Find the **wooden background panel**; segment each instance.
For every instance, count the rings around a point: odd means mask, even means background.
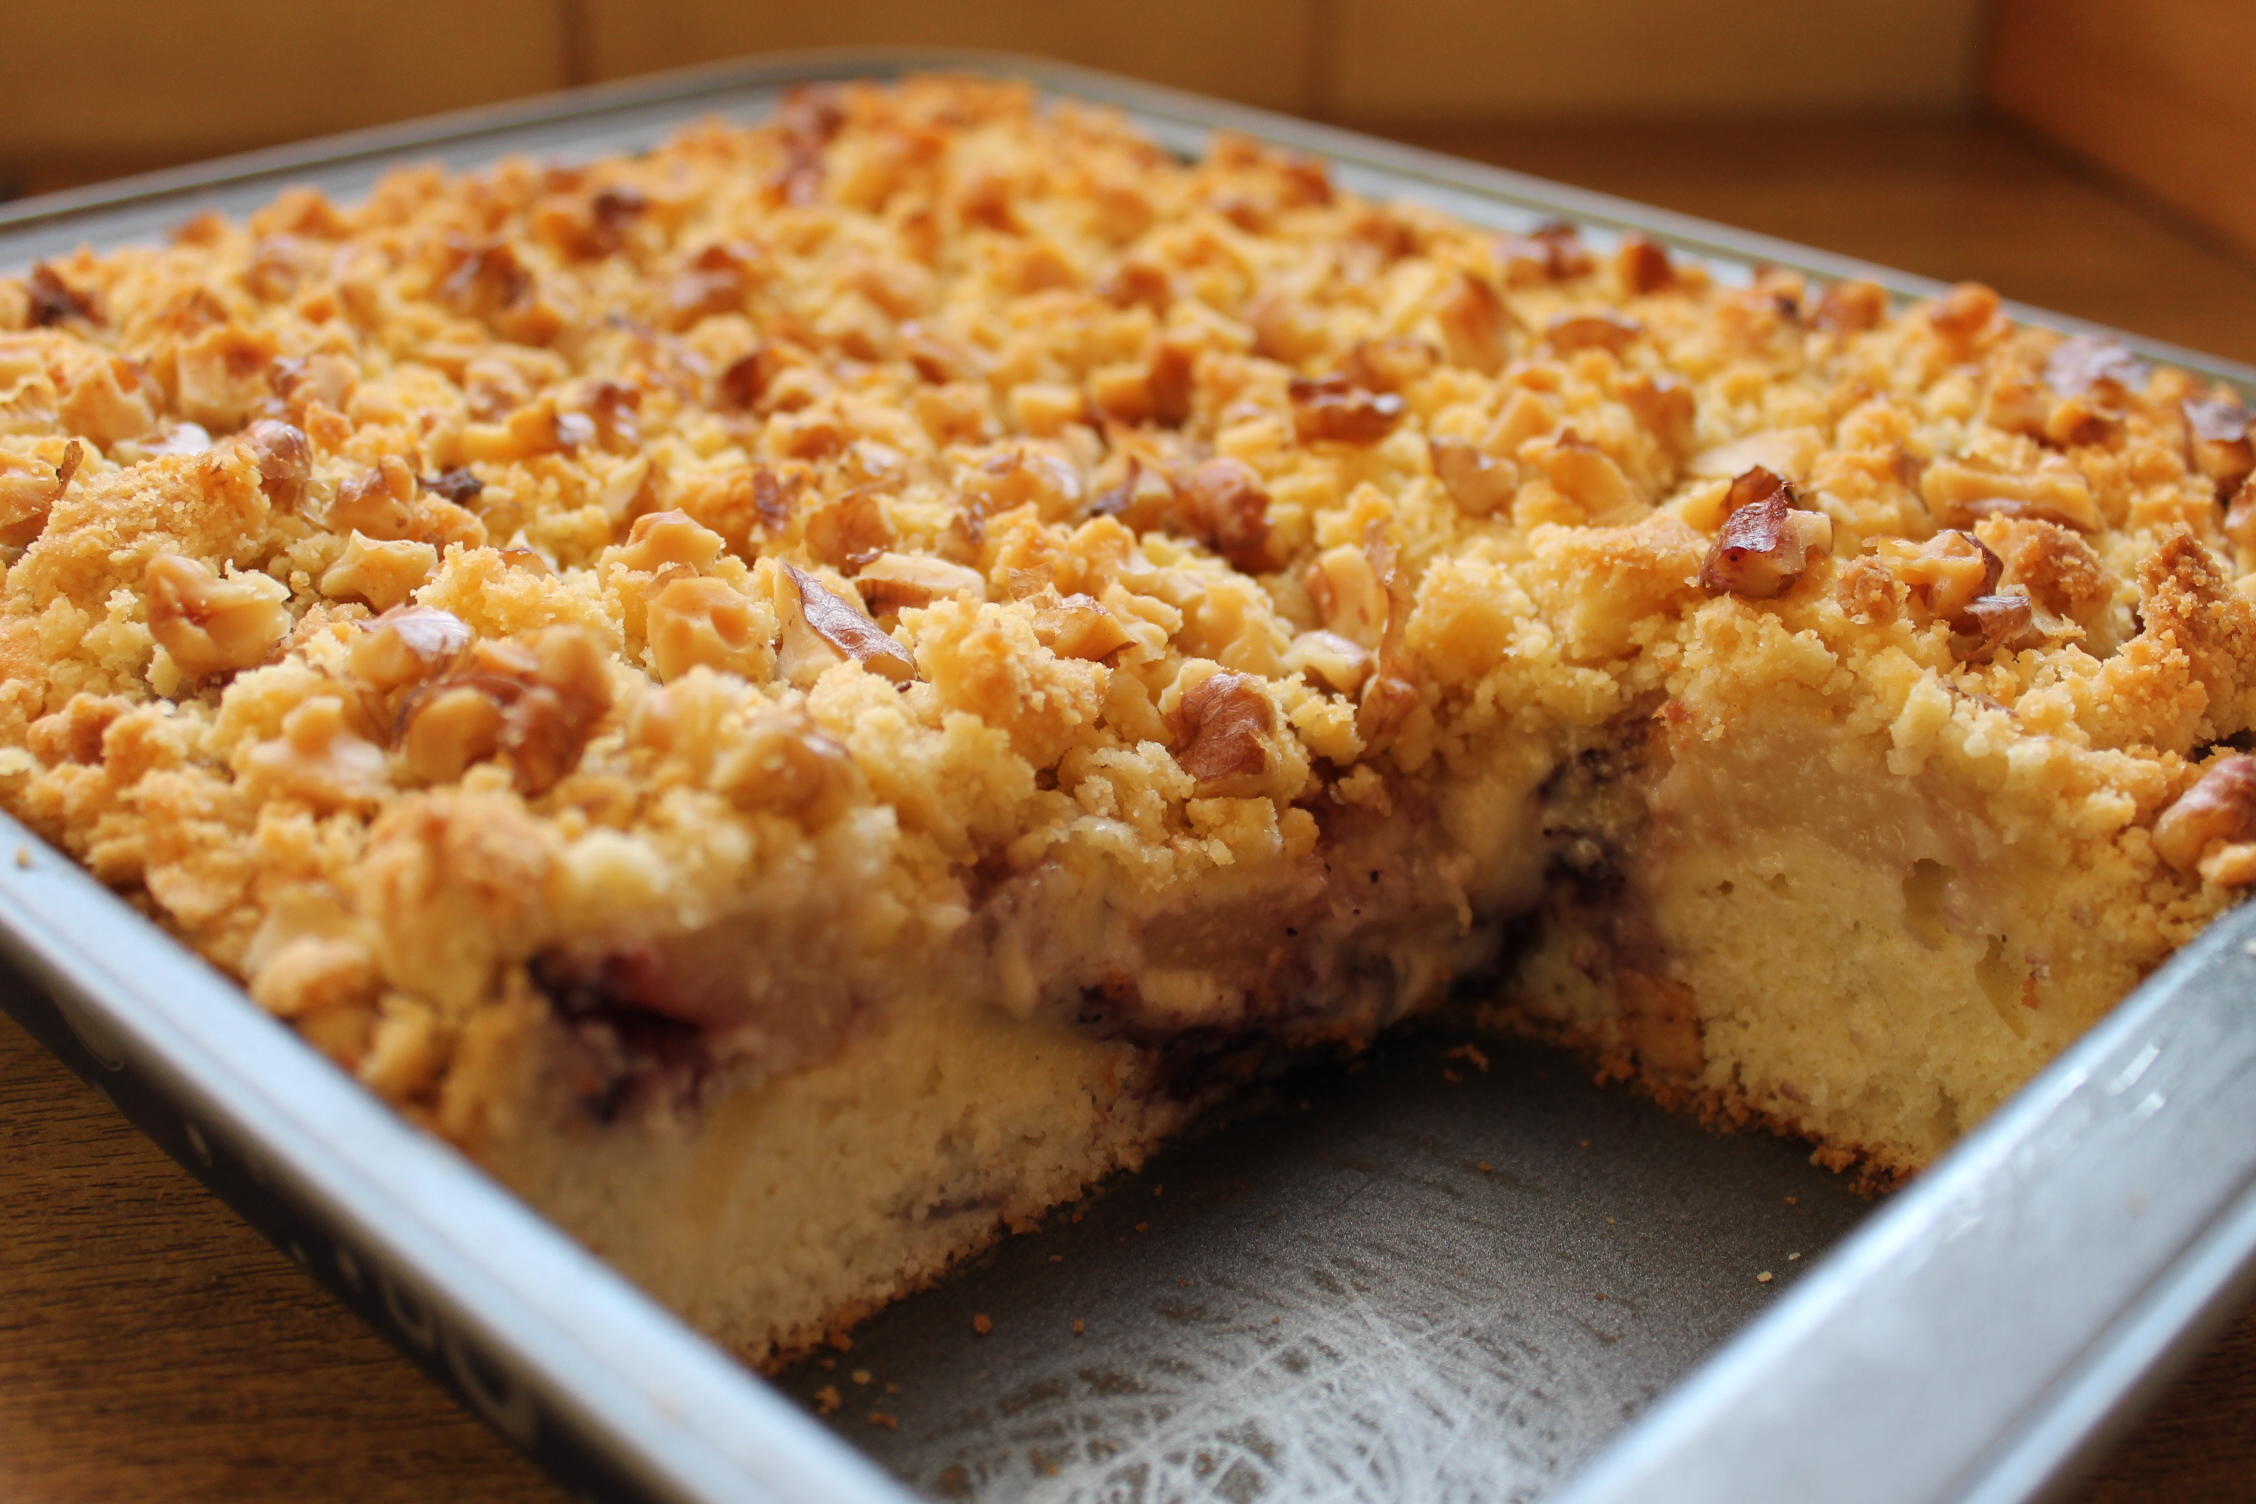
[[[195,4],[134,4],[119,0],[10,0],[5,6],[6,85],[0,88],[0,157],[11,165],[55,158],[183,160],[554,89],[567,83],[566,32],[557,0],[303,0],[201,0]]]
[[[2129,178],[2173,207],[2248,248],[2256,248],[2256,89],[2250,86],[2256,64],[2256,6],[2242,0],[1997,0],[1986,73],[1990,95],[2006,112],[2072,150]]]
[[[592,76],[607,79],[747,52],[846,44],[940,44],[1031,52],[1136,75],[1154,81],[1284,110],[1309,110],[1317,41],[1318,0],[1238,0],[1212,5],[1153,5],[1094,0],[826,0],[810,4],[748,4],[719,0],[577,0],[585,22],[585,53]]]
[[[1330,30],[1331,106],[1345,120],[1395,122],[1661,112],[1772,115],[1794,110],[1830,112],[1949,110],[1970,97],[1982,8],[1978,0],[1722,0],[1475,0],[1336,0],[1337,22]]]
[[[1984,280],[2012,298],[2244,361],[2256,362],[2256,270],[2244,256],[2135,201],[2004,125],[1981,120],[1808,118],[1792,120],[1685,120],[1667,124],[1587,120],[1431,128],[1409,133],[1422,144],[1946,280]]]

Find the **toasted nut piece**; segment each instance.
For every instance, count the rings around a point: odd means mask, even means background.
[[[119,441],[112,446],[112,457],[120,462],[135,463],[154,458],[203,454],[214,448],[211,435],[202,425],[192,422],[175,422],[149,433]]]
[[[989,516],[1031,504],[1046,518],[1053,519],[1077,514],[1087,493],[1077,469],[1061,457],[1037,451],[1016,449],[987,459],[964,478],[962,505],[977,517]],[[893,541],[891,529],[879,514],[874,527],[865,529],[862,545],[871,557]]]
[[[1372,654],[1353,640],[1327,629],[1301,633],[1294,638],[1286,656],[1287,667],[1307,672],[1318,681],[1341,693],[1353,693],[1363,682],[1371,670]]]
[[[1757,467],[1791,480],[1806,475],[1825,445],[1823,435],[1812,427],[1764,430],[1699,452],[1688,461],[1687,472],[1696,477],[1738,477]]]
[[[1564,354],[1592,348],[1603,348],[1618,354],[1644,332],[1644,325],[1638,319],[1608,311],[1557,315],[1546,326],[1545,339],[1555,351]]]
[[[789,813],[809,825],[823,825],[849,805],[859,774],[847,749],[815,726],[803,713],[769,709],[755,716],[733,744],[716,776],[716,784],[741,804]]]
[[[1495,287],[1486,279],[1461,270],[1436,311],[1450,364],[1493,375],[1508,355],[1507,334],[1519,325]]]
[[[133,365],[118,356],[97,362],[62,391],[58,410],[65,429],[106,448],[150,434],[159,425],[150,385]]]
[[[342,485],[328,512],[327,523],[333,530],[358,532],[373,540],[386,541],[411,537],[414,530],[414,503],[418,484],[412,468],[396,456],[384,456],[376,469]]]
[[[1375,649],[1382,639],[1389,619],[1390,604],[1387,590],[1366,548],[1344,543],[1322,552],[1308,566],[1303,581],[1328,630],[1366,649]]]
[[[1680,454],[1690,449],[1696,435],[1697,402],[1689,385],[1673,377],[1632,370],[1618,379],[1616,393],[1644,427],[1670,450]]]
[[[46,262],[33,265],[24,283],[27,299],[28,326],[32,328],[51,327],[75,318],[98,325],[103,322],[101,311],[92,295],[69,286]]]
[[[1378,392],[1399,392],[1427,376],[1436,366],[1440,356],[1429,343],[1419,339],[1397,336],[1375,340],[1360,340],[1351,348],[1342,364],[1342,376],[1355,386]]]
[[[619,559],[631,569],[654,572],[669,566],[682,566],[699,573],[711,568],[727,547],[722,536],[682,512],[671,510],[649,513],[635,519]]]
[[[1961,631],[1978,631],[1978,624],[1968,611],[1974,601],[1994,592],[2003,570],[1999,556],[1968,531],[1947,529],[1916,545],[1900,540],[1889,540],[1882,550],[1882,557],[1932,614]]]
[[[2235,753],[2212,762],[2192,788],[2178,798],[2156,821],[2153,832],[2154,847],[2164,861],[2180,872],[2193,872],[2211,843],[2256,840],[2256,756]]]
[[[293,424],[274,419],[260,419],[249,426],[244,439],[259,468],[261,488],[275,506],[293,510],[303,501],[313,468],[313,454],[310,438]]]
[[[1641,499],[1615,460],[1603,450],[1583,439],[1571,428],[1563,430],[1537,461],[1555,490],[1579,507],[1590,519],[1601,519]]]
[[[1713,594],[1731,593],[1745,599],[1772,599],[1786,590],[1804,573],[1810,553],[1830,545],[1830,521],[1821,514],[1797,511],[1792,487],[1770,471],[1756,467],[1735,480],[1730,500],[1734,508],[1726,519],[1702,568],[1700,583]]]
[[[1429,441],[1429,458],[1445,490],[1460,509],[1472,516],[1490,516],[1510,504],[1519,487],[1518,467],[1510,460],[1492,456],[1470,442],[1453,438],[1436,438]]]
[[[258,573],[220,578],[199,561],[163,553],[150,560],[144,578],[151,632],[184,674],[199,677],[244,668],[263,661],[291,629],[292,619],[287,607],[288,589],[279,582]]]
[[[884,552],[866,564],[854,578],[858,590],[870,611],[879,613],[929,605],[938,600],[967,595],[976,600],[986,599],[986,580],[977,570],[932,556]]]
[[[1570,280],[1588,273],[1594,264],[1574,225],[1554,220],[1526,234],[1504,238],[1497,246],[1511,284],[1517,286],[1542,281]]]
[[[1422,700],[1407,642],[1407,627],[1412,605],[1411,591],[1400,565],[1399,550],[1383,528],[1375,522],[1368,525],[1363,549],[1388,599],[1386,625],[1379,642],[1374,671],[1362,689],[1357,711],[1357,732],[1368,748],[1376,749],[1392,737]]]
[[[782,671],[791,683],[805,688],[834,662],[851,660],[900,684],[917,677],[915,665],[908,652],[864,613],[807,572],[787,563],[782,566],[785,579],[779,603],[783,620],[779,652]]]
[[[1875,327],[1887,316],[1888,294],[1878,284],[1856,279],[1845,279],[1832,283],[1826,290],[1813,317],[1813,323],[1819,328],[1847,332],[1868,330]]]
[[[2142,391],[2152,374],[2152,367],[2115,340],[2076,335],[2062,341],[2049,356],[2044,371],[2046,384],[2063,397],[2078,397],[2097,390],[2115,401]]]
[[[375,803],[387,785],[384,751],[351,730],[340,701],[322,697],[303,702],[286,714],[281,738],[257,743],[247,751],[247,770],[253,778],[319,808],[340,808]]]
[[[1624,291],[1631,295],[1646,295],[1662,290],[1675,282],[1675,271],[1665,247],[1640,234],[1630,234],[1623,237],[1615,258],[1616,272]]]
[[[1302,443],[1337,442],[1361,445],[1374,444],[1390,434],[1406,414],[1406,405],[1400,396],[1390,393],[1374,393],[1352,386],[1343,376],[1315,379],[1294,377],[1289,386],[1296,433]]]
[[[2087,480],[2064,456],[2057,456],[2034,471],[2002,472],[1979,469],[1959,461],[1939,461],[1928,466],[1920,477],[1919,492],[1938,522],[1945,527],[1964,527],[1986,516],[2043,518],[2085,532],[2096,532],[2104,525]]]
[[[442,681],[410,700],[401,736],[401,749],[411,773],[425,783],[448,783],[458,780],[469,767],[494,756],[500,747],[507,708],[492,687],[472,681]]]
[[[773,624],[744,594],[721,580],[705,577],[684,577],[669,581],[648,604],[645,630],[650,660],[662,681],[673,681],[699,665],[763,679],[772,662],[765,629]]]
[[[1257,473],[1242,461],[1220,457],[1201,463],[1185,481],[1181,494],[1190,528],[1237,569],[1256,574],[1277,567],[1269,549],[1268,494]]]
[[[1098,661],[1136,641],[1123,625],[1092,596],[1075,592],[1054,604],[1036,606],[1033,625],[1037,638],[1061,656]]]
[[[878,557],[896,538],[877,496],[868,490],[856,490],[836,499],[817,503],[805,513],[803,538],[808,551],[819,561],[852,574]]]
[[[419,483],[423,489],[439,496],[456,505],[466,507],[480,498],[485,490],[485,482],[469,469],[459,466],[445,470],[433,477],[419,477]]]
[[[445,673],[471,642],[474,634],[468,624],[451,612],[429,606],[407,606],[384,612],[353,644],[347,659],[352,674],[376,690],[388,691]]]
[[[429,782],[451,782],[472,764],[503,753],[511,757],[516,785],[527,794],[540,793],[574,769],[612,701],[604,647],[584,629],[554,626],[523,639],[478,641],[446,676],[421,685],[409,694],[398,715],[402,750],[414,774]]]
[[[65,493],[83,458],[84,444],[74,438],[67,443],[60,462],[51,469],[35,461],[28,470],[0,469],[0,528],[11,528],[43,518]]]
[[[439,557],[437,548],[430,543],[410,540],[374,541],[355,531],[349,539],[344,553],[322,576],[318,585],[325,595],[338,599],[360,598],[381,611],[403,604],[436,570]]]
[[[2188,425],[2188,459],[2192,467],[2209,479],[2223,495],[2238,486],[2256,466],[2256,431],[2252,431],[2250,410],[2232,395],[2203,399],[2185,399],[2181,406]]]
[[[1930,326],[1958,354],[1969,354],[2004,332],[2007,325],[1995,290],[1978,283],[1963,283],[1955,286],[1925,309]]]
[[[1242,774],[1259,774],[1268,766],[1269,750],[1265,738],[1274,724],[1274,708],[1253,677],[1225,670],[1208,676],[1185,694],[1170,719],[1178,744],[1173,753],[1178,764],[1203,784]]]
[[[2046,639],[2037,626],[2035,605],[2028,596],[2017,594],[1984,594],[1967,603],[1964,614],[1978,638],[1964,657],[1987,656],[2001,648],[2012,649],[2038,645]]]

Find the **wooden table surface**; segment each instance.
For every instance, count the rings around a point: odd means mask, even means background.
[[[563,1496],[221,1207],[10,1023],[0,1018],[0,1499],[30,1504],[136,1501],[558,1501]],[[2010,295],[2247,360],[2256,360],[2256,266],[2007,131],[1978,122],[1788,121],[1522,127],[1422,138],[1425,143],[1937,276],[1984,278]],[[2111,1455],[2086,1497],[2102,1501],[2256,1499],[2256,1313],[2233,1324]]]

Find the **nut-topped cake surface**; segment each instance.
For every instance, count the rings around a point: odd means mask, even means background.
[[[990,82],[938,78],[795,94],[772,124],[700,126],[632,159],[390,174],[357,206],[294,190],[241,224],[199,218],[163,246],[79,253],[0,284],[0,800],[220,966],[328,1055],[714,1331],[759,1355],[805,1343],[1141,1154],[1266,1061],[1449,1004],[1487,1025],[1566,1039],[1667,1098],[1790,1131],[1883,1178],[1925,1163],[2256,880],[2256,464],[2242,398],[2098,340],[2017,326],[1980,286],[1899,311],[1877,287],[1770,272],[1738,286],[1637,236],[1601,250],[1565,226],[1508,236],[1335,188],[1320,165],[1231,138],[1183,164],[1113,116]]]

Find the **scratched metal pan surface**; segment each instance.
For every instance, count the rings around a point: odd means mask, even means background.
[[[1778,1140],[1715,1136],[1589,1081],[1572,1061],[1531,1049],[1410,1036],[1351,1068],[1312,1069],[1272,1084],[1263,1102],[864,1326],[852,1347],[764,1384],[714,1350],[449,1151],[409,1128],[133,910],[12,823],[0,819],[0,947],[15,965],[0,1002],[301,1264],[581,1498],[690,1500],[1092,1499],[1497,1499],[1563,1492],[1578,1504],[1654,1499],[2023,1500],[2058,1486],[2244,1287],[2256,1242],[2256,1031],[2248,1026],[2256,915],[2229,917],[1910,1190],[1875,1209]],[[1226,127],[1328,158],[1343,183],[1509,229],[1564,215],[1607,235],[1639,228],[1738,276],[1757,260],[1928,294],[1930,281],[1554,184],[1058,64],[972,53],[852,52],[752,61],[369,132],[0,208],[0,269],[71,248],[151,238],[206,207],[239,214],[300,181],[349,199],[403,160],[473,167],[512,152],[562,160],[644,148],[696,116],[763,116],[792,84],[945,67],[1030,79],[1048,93],[1116,104],[1177,150]],[[2255,370],[2126,335],[2133,348],[2243,384]],[[2038,323],[2095,327],[2023,308]]]

